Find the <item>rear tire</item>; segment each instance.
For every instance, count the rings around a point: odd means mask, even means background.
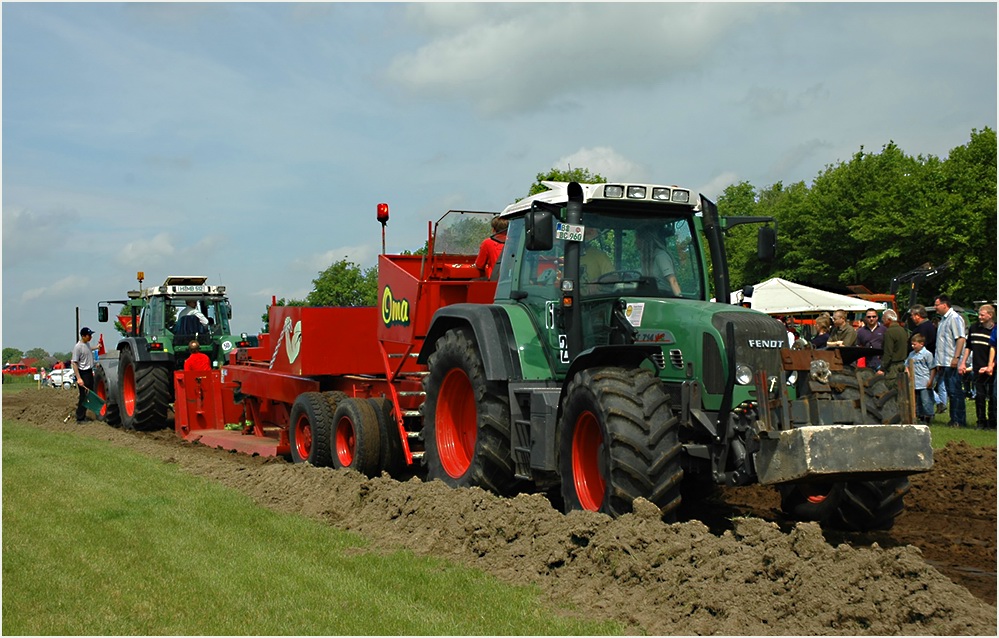
[[[330,438],[333,425],[333,416],[326,398],[320,392],[306,392],[297,397],[292,407],[290,415],[289,437],[291,456],[293,463],[310,462],[313,466],[328,467],[332,465],[330,450]]]
[[[119,363],[119,378],[117,402],[123,427],[129,430],[148,431],[162,429],[167,426],[167,413],[169,406],[172,387],[172,378],[169,370],[164,365],[136,362],[131,350],[126,348],[121,351]]]
[[[109,391],[110,385],[108,381],[106,372],[102,366],[98,365],[95,371],[95,391],[100,398],[105,401],[105,407],[98,416],[98,419],[102,420],[110,426],[116,428],[121,427],[121,417],[117,403],[114,397],[112,397]]]
[[[425,379],[424,429],[425,451],[429,480],[438,479],[452,487],[479,487],[501,495],[510,495],[517,487],[511,454],[510,409],[505,384],[487,381],[483,363],[472,332],[467,326],[448,330],[437,342],[435,351],[428,359],[429,373]]]
[[[682,476],[678,422],[657,377],[648,370],[606,367],[583,370],[577,374],[567,389],[564,411],[560,427],[559,463],[565,511],[580,509],[603,512],[613,516],[631,512],[635,498],[643,497],[659,507],[664,519],[673,521],[681,500],[680,491]]]
[[[366,399],[347,398],[339,402],[337,409],[333,417],[334,426],[331,444],[332,465],[337,468],[353,469],[369,477],[377,476],[380,471],[380,440],[378,420],[373,408]]]

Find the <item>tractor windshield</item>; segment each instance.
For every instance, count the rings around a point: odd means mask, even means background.
[[[581,248],[580,265],[581,293],[585,296],[626,295],[704,299],[704,275],[700,265],[699,250],[689,217],[666,218],[662,217],[609,215],[598,212],[588,211],[584,218],[585,233]]]
[[[167,331],[177,334],[200,334],[223,335],[230,334],[228,302],[223,298],[213,297],[190,298],[157,296],[149,298],[148,304],[141,315],[144,334],[155,334]],[[192,329],[179,325],[178,320],[186,311],[188,300],[195,301],[194,308],[208,320],[208,325],[199,330],[195,325]],[[199,324],[201,319],[195,319]]]

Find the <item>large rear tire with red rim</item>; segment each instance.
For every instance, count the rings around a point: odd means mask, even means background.
[[[583,370],[576,375],[567,389],[559,436],[559,466],[564,507],[567,512],[578,509],[603,512],[615,517],[632,511],[634,499],[641,497],[658,506],[665,520],[673,520],[681,499],[680,488],[683,474],[680,462],[681,447],[678,434],[678,420],[657,377],[649,370],[605,367]]]
[[[315,466],[324,467],[332,466],[330,446],[330,439],[333,427],[333,413],[325,396],[319,392],[307,392],[298,396],[293,404],[290,415],[289,437],[291,456],[293,463],[307,462]]]
[[[505,383],[488,381],[472,329],[460,326],[448,331],[437,340],[435,350],[428,360],[429,373],[424,380],[426,399],[423,407],[425,452],[429,480],[438,479],[453,487],[479,487],[505,496],[516,491],[518,482],[514,475],[510,441],[510,408]]]
[[[171,372],[165,365],[143,362],[137,362],[130,348],[123,348],[119,358],[119,377],[117,402],[123,428],[130,430],[147,431],[162,429],[167,426],[167,414],[173,389]]]

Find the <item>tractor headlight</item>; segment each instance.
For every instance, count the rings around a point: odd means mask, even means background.
[[[739,385],[749,385],[753,379],[753,373],[750,367],[744,364],[736,364],[736,383]]]

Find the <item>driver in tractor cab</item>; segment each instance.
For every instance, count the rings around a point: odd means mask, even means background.
[[[579,259],[580,271],[580,280],[584,285],[584,291],[593,292],[596,288],[596,284],[601,276],[614,270],[612,262],[605,252],[597,245],[596,240],[600,231],[595,227],[587,226],[584,233],[584,241],[581,247],[581,254]]]
[[[665,236],[667,231],[672,232],[673,226],[665,228],[660,224],[650,223],[637,227],[635,239],[640,255],[640,261],[643,274],[654,278],[659,289],[665,292],[670,292],[677,297],[681,296],[681,289],[676,278],[676,268],[673,258],[666,249]]]
[[[209,331],[209,320],[198,308],[198,300],[190,299],[186,301],[186,306],[180,310],[177,317],[177,321],[175,329],[175,334],[197,334],[204,333]]]

